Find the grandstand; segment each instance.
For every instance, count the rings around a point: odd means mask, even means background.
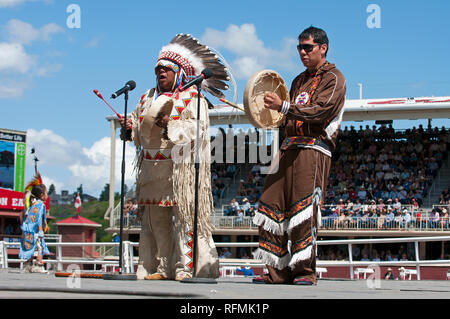
[[[361,100],[346,100],[343,120],[336,150],[333,154],[332,167],[329,178],[325,201],[322,208],[323,224],[319,231],[319,239],[431,236],[448,235],[450,231],[448,214],[450,206],[448,197],[444,198],[450,183],[450,161],[449,154],[450,140],[449,127],[431,127],[431,120],[435,118],[447,118],[450,113],[450,97]],[[245,241],[258,242],[257,229],[252,222],[253,211],[257,209],[257,202],[262,190],[265,176],[261,169],[268,164],[248,161],[254,150],[251,139],[244,139],[244,145],[240,145],[235,135],[234,154],[243,146],[246,152],[245,162],[238,164],[236,160],[227,160],[225,151],[223,163],[214,162],[211,167],[212,185],[215,207],[211,217],[216,227],[214,238],[216,242],[240,242]],[[355,260],[412,260],[414,252],[408,247],[400,245],[371,245],[367,247],[356,247]],[[211,125],[235,125],[248,124],[244,112],[221,106],[210,110]],[[421,243],[420,258],[449,259],[448,247],[443,242]],[[402,130],[394,130],[391,124],[395,119],[428,119],[430,125],[425,128],[420,126]],[[325,260],[348,260],[348,252],[338,246],[319,250],[319,258]],[[127,222],[124,232],[129,240],[138,241],[140,224]],[[109,233],[117,231],[119,210],[111,206],[105,216],[110,219]],[[231,256],[237,258],[251,257],[251,248],[230,248]],[[346,121],[359,121],[376,120],[383,122],[371,127],[363,124],[358,128],[346,125]],[[111,140],[115,139],[115,131],[119,125],[111,116]],[[114,189],[114,183],[112,178],[109,185]],[[258,153],[262,144],[257,144]],[[226,132],[222,128],[217,134]],[[219,255],[224,252],[219,247]]]

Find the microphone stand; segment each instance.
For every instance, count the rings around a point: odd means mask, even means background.
[[[195,171],[194,206],[194,214],[193,237],[193,267],[192,278],[184,278],[179,282],[188,283],[208,283],[213,284],[218,282],[212,278],[201,278],[196,276],[197,268],[197,247],[198,237],[197,233],[198,215],[198,196],[199,176],[200,158],[199,153],[200,139],[200,117],[201,107],[200,109],[201,101],[201,83],[197,83],[196,85],[198,93],[197,118],[197,129],[196,134],[195,153]]]
[[[123,142],[122,163],[121,174],[121,204],[120,209],[121,207],[120,214],[120,235],[119,240],[120,238],[119,251],[119,274],[104,274],[102,279],[109,280],[137,280],[137,275],[130,273],[123,274],[122,272],[123,246],[122,242],[123,234],[123,213],[124,203],[125,169],[125,156],[126,144],[127,112],[128,94],[128,90],[124,92],[125,96],[125,100],[124,123],[122,129],[124,135]],[[133,266],[131,263],[131,267]]]

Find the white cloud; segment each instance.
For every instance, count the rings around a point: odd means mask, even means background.
[[[34,41],[41,41],[50,42],[52,35],[65,32],[63,28],[54,23],[50,23],[45,25],[39,29],[34,28],[31,24],[20,20],[12,19],[8,21],[5,27],[6,30],[9,35],[10,42],[14,43],[18,43],[26,45],[30,44]]]
[[[62,70],[63,67],[62,64],[46,64],[46,65],[39,67],[36,71],[36,75],[39,76],[47,76],[53,73],[56,73]]]
[[[26,87],[21,83],[19,84],[10,84],[6,85],[2,84],[0,86],[0,98],[17,98],[22,96]]]
[[[11,7],[16,6],[25,2],[25,0],[0,0],[0,8],[5,7]]]
[[[237,57],[230,63],[234,72],[235,78],[248,78],[255,72],[267,68],[281,68],[287,70],[296,66],[292,59],[296,54],[295,46],[296,40],[289,38],[283,39],[281,49],[278,50],[267,47],[261,39],[257,35],[255,26],[252,24],[243,24],[239,26],[232,24],[224,31],[208,28],[201,38],[203,43],[218,50],[223,49],[229,51]]]
[[[79,180],[79,184],[83,184],[83,189],[95,189],[99,192],[103,188],[106,183],[109,183],[110,173],[110,137],[105,137],[96,142],[89,148],[83,148],[83,154],[87,160],[83,164],[81,161],[69,166],[69,168],[75,180]],[[135,154],[133,147],[129,143],[126,149],[125,160],[126,166],[125,173],[125,183],[130,186],[135,182],[133,167],[133,162]],[[121,181],[122,146],[123,145],[120,140],[116,140],[116,150],[115,159],[116,163],[115,168],[116,168],[115,181],[116,188],[120,185]]]
[[[62,69],[62,65],[57,63],[45,63],[42,65],[38,65],[38,56],[32,55],[26,52],[24,45],[30,45],[36,41],[40,41],[49,42],[53,35],[64,32],[62,28],[54,23],[49,23],[38,29],[34,28],[31,24],[15,19],[10,19],[4,28],[8,36],[9,34],[8,42],[0,42],[0,72],[7,72],[9,74],[17,73],[22,74],[21,79],[17,80],[15,84],[7,84],[5,80],[0,78],[0,98],[15,98],[23,96],[26,87],[24,83],[37,76],[46,76],[58,72]]]
[[[104,36],[96,36],[91,39],[91,40],[87,42],[85,46],[89,48],[97,48],[99,44],[103,37]]]
[[[94,143],[89,147],[84,147],[77,141],[70,141],[48,129],[43,129],[39,131],[30,128],[27,132],[27,142],[29,149],[35,147],[40,172],[51,180],[59,183],[58,190],[65,189],[73,192],[81,183],[85,192],[95,196],[99,196],[105,184],[110,182],[110,137],[104,137]],[[127,144],[126,151],[126,171],[125,182],[130,188],[134,183],[135,179],[134,175],[133,164],[135,153],[133,144]],[[122,142],[117,138],[115,158],[116,164],[115,181],[116,189],[120,189],[121,177],[122,149]],[[69,177],[62,180],[62,177],[57,175],[57,171],[62,169]],[[32,155],[28,155],[27,162],[30,165],[34,165]]]
[[[13,7],[24,3],[28,1],[29,2],[44,2],[45,4],[49,4],[54,3],[54,0],[0,0],[0,8],[5,7]]]
[[[25,73],[36,63],[37,57],[27,54],[24,49],[22,45],[17,43],[4,43],[0,43],[0,71],[16,71],[21,73]]]

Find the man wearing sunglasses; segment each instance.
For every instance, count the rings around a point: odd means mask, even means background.
[[[293,80],[290,92],[290,101],[283,101],[274,93],[267,93],[264,99],[265,107],[286,114],[283,126],[286,138],[282,143],[279,170],[275,173],[267,176],[257,212],[253,220],[259,227],[259,248],[254,257],[262,260],[267,264],[268,273],[254,279],[255,283],[310,285],[317,284],[316,271],[317,229],[321,224],[321,207],[326,192],[328,176],[331,164],[331,156],[336,144],[336,140],[342,119],[346,88],[344,76],[335,66],[327,61],[328,39],[325,31],[310,26],[299,35],[298,51],[302,62],[307,69]]]

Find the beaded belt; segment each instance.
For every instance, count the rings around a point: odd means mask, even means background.
[[[303,136],[290,136],[285,138],[280,148],[280,149],[284,151],[289,149],[304,148],[312,148],[322,152],[323,153],[331,158],[332,154],[330,148],[327,144],[320,140],[316,138]]]
[[[171,158],[171,149],[144,149],[143,152],[143,158],[147,160],[157,160],[155,161],[164,160],[170,160]]]

